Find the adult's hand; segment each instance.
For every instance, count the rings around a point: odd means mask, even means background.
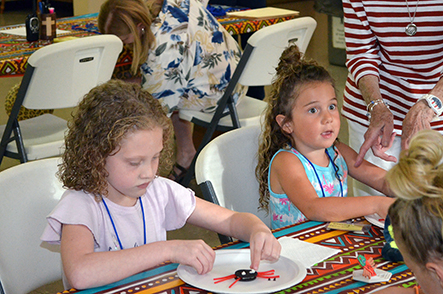
[[[395,162],[398,160],[394,156],[386,154],[386,151],[391,147],[395,137],[393,119],[393,115],[385,104],[377,104],[372,109],[370,123],[368,129],[364,135],[365,140],[360,149],[354,165],[356,167],[360,166],[368,150],[371,149],[374,155],[384,160]]]
[[[403,150],[408,149],[411,138],[419,131],[425,129],[430,129],[430,123],[435,115],[434,111],[430,108],[424,100],[420,100],[413,106],[412,106],[408,113],[407,113],[403,122],[402,130],[401,143],[401,149]]]

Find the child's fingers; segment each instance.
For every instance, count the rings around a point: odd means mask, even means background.
[[[279,242],[278,241],[268,240],[269,241],[264,244],[266,244],[263,249],[262,251],[261,258],[263,260],[267,260],[272,262],[278,260],[279,256],[280,256],[281,246]]]
[[[192,267],[196,270],[198,274],[204,274],[212,270],[213,264],[215,260],[215,253],[213,249],[202,240],[182,241],[184,240],[175,240],[170,242],[175,245],[172,249],[174,256],[170,261],[188,265]]]
[[[271,237],[257,240],[257,242],[251,243],[251,268],[257,270],[259,266],[260,260],[265,260],[274,261],[278,260],[280,255],[281,247],[280,243],[271,235]]]
[[[208,248],[205,248],[197,258],[201,265],[201,272],[200,270],[199,274],[205,274],[212,270],[215,259],[215,253],[213,250],[213,249],[208,246]]]
[[[253,269],[257,271],[258,269],[261,258],[261,246],[252,246],[251,244],[251,269]]]

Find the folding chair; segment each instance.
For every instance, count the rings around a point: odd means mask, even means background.
[[[261,131],[261,125],[255,125],[230,131],[219,136],[207,144],[200,153],[197,159],[195,173],[197,183],[200,187],[206,200],[235,211],[244,212],[249,212],[257,216],[270,228],[270,218],[265,211],[258,209],[259,203],[259,185],[255,175],[255,169],[257,165],[257,156],[259,136]],[[230,237],[219,235],[219,238],[222,244],[232,241]]]
[[[290,45],[295,44],[298,46],[301,52],[305,52],[311,38],[316,27],[316,21],[310,17],[303,17],[272,25],[259,30],[250,37],[241,58],[224,94],[218,103],[215,113],[205,113],[197,111],[187,110],[179,110],[179,116],[180,118],[208,128],[206,132],[188,171],[182,182],[186,187],[194,176],[195,164],[196,159],[199,153],[203,148],[211,139],[216,130],[225,131],[247,126],[260,124],[260,118],[266,106],[265,102],[249,97],[244,97],[236,107],[232,94],[237,83],[247,86],[263,86],[270,85],[275,74],[275,70],[282,52]]]
[[[0,189],[1,193],[0,202],[0,293],[11,294],[25,294],[48,283],[61,279],[62,275],[59,246],[51,246],[40,241],[40,237],[46,225],[46,217],[56,205],[64,192],[61,182],[57,179],[56,174],[60,158],[51,158],[26,163],[12,167],[0,172]]]
[[[21,163],[32,160],[54,156],[61,154],[64,141],[64,133],[67,128],[67,121],[51,114],[46,114],[18,122],[17,117],[21,106],[31,109],[51,109],[75,107],[84,95],[97,85],[110,79],[116,63],[118,56],[122,49],[122,41],[114,35],[97,35],[49,45],[38,50],[31,55],[14,104],[11,111],[7,124],[0,127],[0,131],[3,135],[0,144],[0,165],[4,156],[19,159]]]

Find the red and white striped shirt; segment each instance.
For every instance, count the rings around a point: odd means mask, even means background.
[[[374,75],[379,77],[382,98],[388,101],[390,109],[394,116],[394,124],[396,132],[400,134],[404,117],[410,108],[416,103],[417,99],[431,90],[442,76],[443,66],[443,0],[437,0],[384,0],[343,0],[345,24],[345,34],[347,50],[347,66],[349,71],[344,94],[344,102],[342,114],[347,118],[365,126],[369,125],[365,103],[357,86],[360,79],[366,75]],[[417,33],[413,36],[408,36],[405,32],[406,27],[412,20],[417,27]],[[441,117],[430,124],[432,128],[443,132],[443,118]],[[410,13],[408,13],[407,3],[408,3]]]

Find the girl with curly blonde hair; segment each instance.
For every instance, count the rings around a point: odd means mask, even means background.
[[[192,224],[246,241],[251,243],[251,268],[258,270],[260,259],[277,260],[280,253],[280,245],[267,226],[252,214],[235,212],[195,197],[194,192],[169,179],[157,176],[157,171],[162,153],[169,150],[163,147],[171,135],[171,125],[159,102],[138,85],[116,81],[110,81],[91,90],[78,106],[78,110],[69,124],[69,130],[65,140],[66,147],[59,173],[67,190],[56,207],[48,217],[48,224],[42,236],[43,241],[60,244],[63,267],[65,288],[83,289],[109,284],[153,267],[167,260],[193,266],[200,275],[211,271],[215,257],[214,251],[203,240],[166,240],[166,232],[180,228],[188,222]]]
[[[401,152],[398,164],[388,171],[386,179],[394,195],[398,198],[390,208],[389,213],[396,243],[407,265],[414,274],[421,288],[402,288],[390,287],[379,293],[408,293],[412,294],[416,293],[439,294],[443,293],[443,157],[443,137],[439,132],[431,130],[422,130],[412,138],[408,149]]]
[[[315,62],[304,59],[296,46],[292,45],[283,52],[276,70],[276,76],[273,82],[271,96],[266,112],[264,126],[258,153],[259,157],[256,175],[260,185],[260,208],[267,210],[271,215],[272,228],[278,228],[306,220],[329,221],[339,221],[375,213],[385,216],[389,206],[394,200],[384,196],[357,197],[347,197],[347,178],[348,174],[384,193],[389,193],[384,180],[385,171],[367,162],[358,168],[353,167],[357,154],[351,148],[337,140],[340,127],[340,120],[333,80],[329,73]]]

